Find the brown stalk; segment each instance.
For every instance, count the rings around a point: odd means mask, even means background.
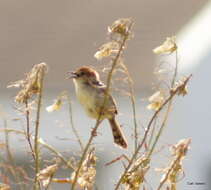
[[[174,168],[179,161],[180,161],[182,156],[181,155],[177,157],[174,161],[171,167],[166,174],[165,177],[159,185],[157,190],[161,190],[162,187],[168,179],[170,173]]]
[[[138,132],[137,127],[138,129],[137,122],[136,108],[135,99],[133,84],[133,81],[131,76],[129,72],[127,67],[126,67],[124,63],[121,64],[127,76],[127,78],[130,94],[130,98],[132,106],[133,115],[134,131],[134,152],[137,149],[138,145]]]
[[[44,143],[40,141],[39,140],[39,144],[40,144],[47,149],[53,153],[58,157],[59,157],[64,164],[69,168],[73,170],[75,170],[75,167],[72,165],[70,164],[72,163],[68,162],[69,161],[65,159],[64,156],[53,147],[50,145],[46,143]]]
[[[40,163],[39,146],[39,141],[38,143],[39,135],[40,119],[40,112],[42,104],[42,100],[43,86],[44,77],[44,73],[43,69],[40,69],[40,89],[38,97],[37,107],[36,120],[35,125],[35,129],[34,146],[35,163],[35,175],[34,186],[34,190],[40,189],[40,186],[37,177],[38,172],[39,174],[40,167]]]
[[[85,158],[89,148],[94,138],[98,128],[99,127],[102,120],[101,119],[102,113],[106,102],[109,94],[111,83],[112,76],[115,68],[117,64],[122,52],[123,52],[125,44],[128,38],[130,30],[132,26],[132,22],[129,27],[128,34],[124,36],[124,37],[121,44],[117,54],[113,60],[112,62],[112,66],[108,74],[107,80],[106,83],[106,87],[104,99],[103,103],[100,110],[101,110],[95,125],[92,131],[89,139],[88,142],[85,147],[77,169],[76,174],[74,178],[73,183],[71,189],[72,190],[74,190],[80,170],[82,166],[82,164]]]
[[[30,132],[30,114],[28,104],[28,100],[25,101],[26,113],[26,138],[28,142],[32,155],[33,159],[35,160],[34,150],[33,149],[31,141]]]
[[[157,135],[156,134],[155,141],[153,143],[152,147],[149,152],[148,155],[149,158],[153,152],[156,145],[160,137],[165,126],[168,119],[168,118],[171,108],[173,101],[171,100],[168,105],[163,121]],[[177,76],[178,70],[178,54],[177,49],[175,53],[176,62],[174,72],[171,83],[171,89],[173,89],[173,87],[174,87]]]
[[[169,96],[160,107],[153,115],[148,124],[142,140],[135,152],[130,160],[130,161],[127,167],[126,167],[124,172],[121,176],[115,188],[115,190],[118,190],[121,184],[122,180],[130,168],[133,163],[133,162],[141,149],[145,142],[147,138],[149,132],[151,128],[152,124],[157,116],[163,109],[174,97],[177,94],[181,87],[186,85],[191,77],[193,76],[191,74],[190,76],[186,78],[186,80],[173,91],[171,92]]]
[[[4,125],[5,141],[6,151],[7,155],[7,159],[6,159],[9,164],[11,164],[11,166],[14,171],[15,172],[11,172],[11,173],[15,180],[17,184],[20,184],[21,180],[19,172],[16,170],[18,170],[10,148],[9,139],[9,132],[6,130],[8,129],[7,126],[7,120],[5,119],[3,119]],[[20,186],[20,189],[24,189],[24,187]]]

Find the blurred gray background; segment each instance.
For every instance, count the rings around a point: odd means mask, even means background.
[[[176,1],[160,0],[156,1],[152,0],[135,0],[131,1],[123,0],[108,1],[96,0],[90,0],[86,1],[80,0],[61,0],[63,1],[47,0],[43,1],[23,0],[18,1],[14,0],[0,0],[0,21],[1,25],[0,46],[1,58],[0,56],[1,72],[1,87],[5,87],[8,82],[16,80],[22,77],[24,73],[29,70],[31,66],[40,62],[45,62],[49,65],[50,71],[48,75],[48,88],[54,88],[69,85],[64,76],[67,71],[83,65],[89,65],[98,63],[93,56],[98,47],[106,41],[107,26],[115,20],[119,18],[132,17],[135,21],[135,25],[134,29],[135,37],[130,43],[126,55],[126,60],[128,60],[129,69],[134,77],[135,84],[140,88],[148,86],[152,80],[152,73],[154,61],[154,57],[152,53],[152,49],[159,45],[167,36],[175,35],[184,25],[188,23],[207,1],[205,0],[196,0]]]
[[[52,103],[56,96],[63,90],[68,90],[73,98],[74,121],[82,137],[83,143],[87,141],[90,128],[95,124],[84,113],[75,98],[72,81],[66,80],[66,72],[74,69],[83,65],[91,65],[98,68],[100,64],[93,56],[100,45],[106,42],[107,26],[119,18],[131,17],[135,20],[134,37],[129,43],[125,55],[125,61],[134,80],[137,99],[138,120],[141,133],[152,112],[145,110],[146,104],[143,100],[152,93],[152,83],[156,82],[156,77],[153,73],[156,62],[160,61],[151,51],[164,41],[167,36],[179,35],[183,29],[196,20],[199,14],[202,14],[204,9],[210,6],[210,1],[202,0],[169,1],[165,0],[109,0],[105,1],[99,0],[64,0],[58,1],[52,0],[38,1],[26,0],[0,0],[0,22],[1,26],[0,35],[0,104],[3,110],[7,115],[9,127],[21,129],[21,122],[12,120],[19,117],[24,118],[14,108],[13,97],[17,94],[15,90],[6,89],[7,83],[24,78],[24,73],[29,71],[33,65],[45,61],[49,67],[49,71],[46,80],[41,126],[41,137],[64,153],[78,154],[78,145],[69,127],[68,108],[65,104],[61,111],[49,114],[43,109]],[[189,95],[176,101],[168,126],[164,133],[159,146],[166,146],[174,144],[180,139],[191,137],[192,141],[191,149],[184,163],[186,177],[179,184],[180,190],[206,190],[211,189],[209,183],[211,175],[210,120],[210,100],[211,92],[209,88],[210,64],[210,46],[205,46],[207,54],[199,55],[200,59],[196,65],[187,67],[184,73],[192,72],[194,76],[189,88]],[[97,184],[99,190],[113,189],[114,183],[119,176],[121,164],[115,164],[109,167],[103,165],[123,152],[112,145],[111,133],[106,122],[104,122],[95,141],[99,158]],[[120,113],[118,119],[123,125],[129,140],[131,135],[132,121],[132,111],[129,99],[124,97],[116,97]],[[23,153],[27,146],[22,138],[15,136],[11,140],[13,150],[20,163],[27,162],[27,153]],[[156,168],[165,167],[170,157],[168,151],[158,156],[153,164]],[[153,177],[146,180],[154,188],[159,181],[161,174],[157,172]],[[202,31],[200,38],[210,32],[210,23],[207,23],[207,30]],[[188,185],[189,182],[204,182],[204,186]],[[192,54],[191,48],[192,44],[189,44],[188,57]],[[180,62],[186,56],[181,53]],[[59,174],[64,177],[69,174]],[[128,152],[132,151],[132,144]],[[70,188],[64,185],[63,189]],[[61,186],[54,186],[55,189]]]

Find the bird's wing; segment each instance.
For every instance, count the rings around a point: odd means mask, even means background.
[[[96,81],[98,80],[94,81],[93,80],[92,85],[99,87],[105,87],[105,84],[100,81]]]
[[[117,114],[118,114],[116,102],[114,98],[109,94],[108,93],[108,97],[109,101],[108,99],[109,104],[109,108],[112,113]],[[103,93],[103,97],[105,95],[106,91],[106,86],[104,86],[100,88]]]
[[[104,87],[105,87],[105,84],[98,80],[93,80],[92,82],[91,80],[91,85],[95,87],[99,87],[97,88],[101,87],[99,88]]]
[[[100,102],[97,101],[97,104],[102,104],[103,99],[104,100],[103,96],[104,98],[106,91],[106,85],[99,80],[91,80],[93,81],[89,81],[90,85],[96,89],[101,97],[100,100]],[[113,97],[109,94],[108,95],[108,100],[105,106],[107,111],[111,114],[113,115],[114,114],[118,114],[116,103]]]

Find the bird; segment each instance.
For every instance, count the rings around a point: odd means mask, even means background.
[[[85,66],[80,67],[80,68],[73,72],[68,72],[71,74],[69,78],[72,78],[75,88],[76,96],[88,116],[96,120],[100,118],[100,122],[106,119],[108,120],[112,131],[114,142],[117,145],[122,148],[127,149],[128,145],[126,138],[119,124],[116,119],[116,115],[118,114],[116,103],[114,99],[110,93],[107,94],[107,99],[105,102],[106,87],[100,79],[99,73],[91,67]],[[103,103],[104,105],[103,109],[102,110]]]

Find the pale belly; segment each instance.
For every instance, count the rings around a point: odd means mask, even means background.
[[[77,90],[77,97],[79,101],[85,110],[86,114],[90,117],[96,119],[97,119],[99,115],[98,111],[99,113],[100,102],[101,102],[99,98],[101,97],[96,97],[96,91],[94,90]]]
[[[101,107],[104,101],[104,93],[102,93],[102,89],[99,89],[91,87],[92,88],[85,86],[87,87],[83,86],[82,88],[77,85],[76,86],[76,94],[79,101],[85,110],[85,111],[89,117],[96,119],[98,119],[101,109]],[[101,119],[110,118],[115,114],[116,110],[115,104],[114,104],[112,99],[109,99],[105,105],[103,113],[101,117]]]

